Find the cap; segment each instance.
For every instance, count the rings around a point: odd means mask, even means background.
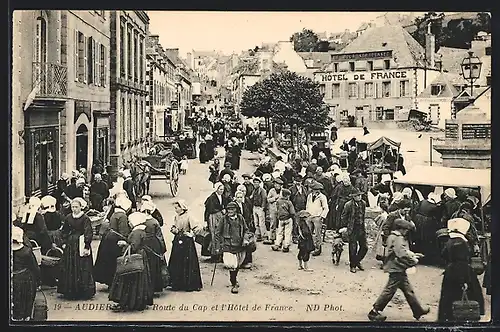
[[[324,187],[321,183],[317,182],[313,182],[311,186],[311,189],[316,190],[322,190]]]
[[[282,179],[280,178],[276,178],[274,181],[275,183],[283,185],[284,183]]]
[[[225,208],[229,210],[230,209],[238,209],[238,207],[237,203],[233,202],[229,202],[231,203],[228,203],[227,207]]]
[[[251,179],[252,177],[250,174],[246,173],[245,172],[242,176],[242,178]]]

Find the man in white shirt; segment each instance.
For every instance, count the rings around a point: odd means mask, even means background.
[[[321,254],[322,235],[322,229],[324,221],[327,215],[329,210],[327,197],[320,192],[323,190],[323,185],[318,182],[314,182],[311,186],[312,192],[308,195],[306,205],[306,211],[310,213],[311,217],[310,220],[314,227],[313,239],[315,247],[315,251],[311,254],[314,256],[317,256]]]
[[[278,171],[281,176],[285,170],[285,168],[286,164],[283,162],[283,158],[281,156],[277,156],[277,160],[274,166],[274,171]]]

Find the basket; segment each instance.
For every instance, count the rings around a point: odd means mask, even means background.
[[[38,265],[42,265],[41,264],[42,259],[41,248],[35,240],[30,240],[30,242],[32,245],[32,251],[36,259]]]
[[[468,300],[466,292],[466,287],[463,288],[462,298],[460,301],[456,301],[452,303],[452,308],[453,318],[457,321],[467,322],[476,321],[480,321],[480,312],[479,303],[476,301],[472,301]]]
[[[48,309],[47,300],[45,295],[42,290],[38,290],[36,293],[33,305],[32,316],[32,320],[35,321],[46,321],[48,317]]]
[[[47,255],[41,255],[41,265],[47,267],[56,267],[59,263],[63,254],[63,250],[62,249],[57,247],[58,248],[53,248],[48,250],[46,254]],[[58,256],[53,256],[53,255],[57,255]]]

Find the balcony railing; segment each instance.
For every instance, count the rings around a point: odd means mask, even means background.
[[[33,62],[33,89],[39,81],[40,88],[36,96],[39,97],[50,97],[55,98],[66,97],[68,84],[67,83],[67,67],[58,64],[43,62]]]

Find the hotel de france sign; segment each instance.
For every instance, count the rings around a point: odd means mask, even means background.
[[[324,72],[322,73],[318,72],[314,74],[315,81],[320,83],[331,82],[340,82],[345,81],[349,82],[368,81],[373,81],[395,79],[406,79],[410,77],[408,71],[402,70],[395,70],[393,71],[384,71],[362,72],[357,73],[355,72],[349,72],[345,73],[337,72]]]

